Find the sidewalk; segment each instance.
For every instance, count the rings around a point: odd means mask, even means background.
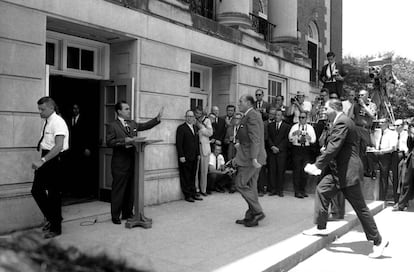
[[[114,257],[124,259],[132,266],[148,271],[246,271],[279,271],[285,268],[290,268],[327,245],[332,240],[301,235],[302,230],[313,227],[313,196],[303,199],[298,199],[287,193],[284,198],[265,196],[259,199],[267,216],[257,227],[249,228],[234,223],[236,219],[242,218],[247,207],[244,201],[239,194],[215,193],[201,201],[193,203],[178,201],[145,208],[145,215],[153,219],[153,227],[149,229],[136,228],[127,230],[123,225],[114,225],[110,220],[109,203],[95,202],[65,207],[64,214],[63,234],[55,239],[64,246],[73,245],[86,252],[96,253],[104,251]],[[339,237],[358,223],[354,215],[346,214],[345,221],[333,222],[328,225]],[[73,220],[73,214],[86,213],[88,209],[93,211],[96,216]],[[375,202],[369,205],[376,213],[382,209],[382,203]],[[83,227],[96,219],[97,223]],[[352,210],[347,205],[347,211]]]
[[[382,236],[390,241],[389,246],[385,249],[383,257],[378,259],[371,259],[366,256],[372,251],[372,244],[366,241],[365,235],[360,225],[353,229],[345,235],[308,259],[299,264],[290,271],[295,272],[307,272],[311,271],[323,272],[374,271],[378,272],[399,271],[412,271],[412,246],[414,243],[413,229],[414,223],[414,208],[412,205],[407,211],[401,212],[391,212],[392,207],[387,208],[374,217]]]

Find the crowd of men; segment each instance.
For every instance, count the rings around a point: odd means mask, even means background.
[[[413,194],[413,171],[411,153],[414,146],[414,124],[398,120],[393,123],[388,119],[377,119],[377,107],[369,98],[369,93],[365,90],[343,92],[342,85],[343,78],[334,61],[334,53],[327,54],[329,63],[325,65],[320,77],[324,85],[314,102],[307,101],[304,92],[298,91],[289,106],[285,105],[283,95],[277,95],[272,103],[265,101],[263,89],[256,89],[255,98],[249,94],[241,96],[237,105],[226,105],[226,115],[221,117],[218,106],[213,106],[208,114],[202,107],[185,111],[185,122],[176,128],[176,144],[181,188],[186,202],[201,201],[214,191],[222,193],[238,191],[249,206],[243,219],[238,219],[235,223],[250,227],[257,226],[259,221],[266,218],[258,199],[264,195],[284,197],[286,169],[291,166],[293,182],[294,196],[300,199],[308,197],[306,189],[308,180],[312,177],[317,184],[315,202],[315,228],[307,233],[311,235],[325,234],[328,217],[343,219],[345,211],[345,198],[352,204],[363,226],[368,239],[374,241],[374,257],[378,257],[389,243],[381,237],[363,198],[359,183],[364,178],[360,173],[375,179],[380,172],[379,200],[387,201],[388,179],[392,180],[392,198],[394,202],[394,211],[404,210]],[[43,228],[47,239],[61,234],[61,203],[60,188],[53,181],[61,167],[61,152],[68,150],[69,136],[67,124],[56,112],[56,103],[49,97],[43,97],[38,102],[40,116],[45,120],[38,146],[42,158],[33,162],[32,167],[35,171],[32,194],[48,222]],[[133,218],[134,189],[134,142],[138,131],[149,129],[161,123],[163,108],[154,119],[144,123],[137,123],[132,119],[128,102],[120,101],[115,105],[116,119],[107,126],[106,144],[113,149],[111,168],[113,180],[111,196],[111,215],[113,224],[121,224],[121,219]],[[74,114],[72,125],[79,122]]]

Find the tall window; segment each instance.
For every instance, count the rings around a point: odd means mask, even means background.
[[[286,97],[286,82],[284,79],[272,76],[271,76],[268,81],[268,101],[270,104],[274,104],[276,100],[276,96],[281,95],[285,97]]]
[[[317,26],[314,22],[310,22],[309,26],[308,27],[308,56],[311,60],[311,64],[312,66],[310,72],[310,82],[316,83],[320,82],[318,80],[318,49],[319,39],[318,34],[318,30]]]

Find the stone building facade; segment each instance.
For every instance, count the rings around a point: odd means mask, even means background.
[[[96,199],[104,199],[110,189],[111,179],[109,166],[111,151],[105,145],[105,124],[114,119],[113,104],[123,98],[131,104],[135,119],[145,121],[156,115],[161,106],[165,106],[163,122],[154,129],[144,132],[142,136],[163,141],[147,147],[145,165],[145,204],[150,205],[181,199],[175,147],[175,128],[183,121],[185,111],[196,104],[207,108],[217,104],[223,115],[227,104],[236,104],[240,95],[253,94],[257,88],[265,89],[266,100],[272,101],[277,93],[284,95],[287,104],[298,90],[304,91],[311,101],[319,92],[320,85],[313,74],[323,65],[327,51],[336,51],[340,59],[342,48],[342,0],[109,0],[0,0],[0,220],[0,233],[38,225],[43,219],[30,194],[33,177],[31,162],[40,155],[34,150],[40,136],[41,124],[36,103],[41,96],[50,95],[57,101],[63,117],[68,118],[72,104],[81,100],[83,112],[90,116],[94,149],[92,175]]]

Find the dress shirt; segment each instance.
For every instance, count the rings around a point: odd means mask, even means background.
[[[397,151],[402,151],[406,153],[408,152],[407,140],[408,138],[408,131],[404,130],[402,130],[399,134],[397,144]]]
[[[189,127],[193,134],[194,135],[195,134],[193,125],[186,122],[186,123]]]
[[[77,115],[72,118],[72,126],[74,126],[78,121],[80,114]]]
[[[301,104],[303,110],[309,113],[310,113],[312,109],[312,105],[311,102],[307,101],[304,101],[303,104]],[[299,109],[295,104],[294,108],[294,112],[293,123],[298,123],[299,121],[299,116],[301,112],[300,111]],[[310,119],[310,114],[308,114],[307,122],[308,121],[309,123]]]
[[[44,135],[42,140],[40,144],[40,148],[44,150],[51,150],[55,145],[55,137],[59,135],[60,135],[64,136],[63,147],[62,151],[66,151],[69,147],[69,132],[66,123],[61,116],[57,115],[54,111],[47,119],[47,123],[45,127],[44,128]]]
[[[302,125],[298,123],[296,124],[294,124],[291,129],[288,136],[290,143],[291,141],[294,146],[301,146],[301,144],[299,141],[301,135],[293,135],[294,132],[300,129],[302,132],[302,130],[306,132],[310,137],[311,139],[310,141],[306,140],[305,145],[306,146],[310,146],[311,143],[315,143],[316,139],[316,135],[314,129],[311,125],[308,124]]]
[[[382,153],[389,153],[395,150],[396,150],[397,145],[398,141],[398,133],[395,131],[391,130],[387,128],[383,131],[381,136],[380,137],[376,137],[375,141],[375,145],[376,149],[381,150]]]
[[[210,156],[209,161],[209,165],[213,166],[216,170],[220,170],[221,166],[225,164],[225,162],[224,158],[222,154],[220,154],[216,157],[217,156],[213,153],[211,153]]]

